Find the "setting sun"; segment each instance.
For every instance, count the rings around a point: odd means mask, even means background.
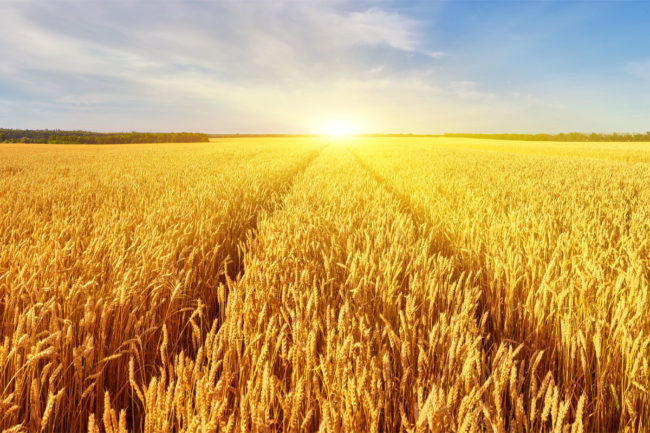
[[[340,122],[336,122],[326,123],[322,129],[321,134],[334,138],[342,138],[359,133],[358,128],[354,127],[351,122],[338,121]]]

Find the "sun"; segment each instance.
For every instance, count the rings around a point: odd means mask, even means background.
[[[340,139],[345,138],[358,133],[358,129],[354,127],[352,123],[348,121],[338,121],[332,122],[325,123],[321,130],[321,134],[329,137],[335,139]]]

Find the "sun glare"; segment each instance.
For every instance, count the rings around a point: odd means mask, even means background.
[[[336,138],[338,139],[347,137],[354,134],[359,132],[349,123],[347,122],[332,122],[334,123],[329,123],[324,126],[321,131],[322,134],[330,137],[331,138]]]

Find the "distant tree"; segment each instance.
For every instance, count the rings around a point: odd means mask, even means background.
[[[517,140],[538,141],[553,141],[574,142],[578,141],[597,142],[601,141],[624,142],[636,141],[637,142],[650,142],[650,130],[644,134],[617,133],[607,134],[592,133],[588,134],[576,132],[566,133],[562,133],[554,135],[546,134],[484,134],[462,133],[447,133],[442,136],[446,137],[482,138],[487,139]]]
[[[37,142],[57,144],[115,144],[138,143],[185,142],[205,142],[209,141],[209,137],[205,134],[197,133],[139,133],[135,132],[127,133],[97,133],[85,131],[41,130],[22,130],[0,129],[0,141],[13,142],[33,143]]]

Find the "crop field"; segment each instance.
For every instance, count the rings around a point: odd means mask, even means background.
[[[208,143],[101,145],[0,144],[0,431],[13,432],[376,432],[539,432],[648,431],[650,427],[650,143],[549,143],[450,138],[328,137],[221,138]]]

